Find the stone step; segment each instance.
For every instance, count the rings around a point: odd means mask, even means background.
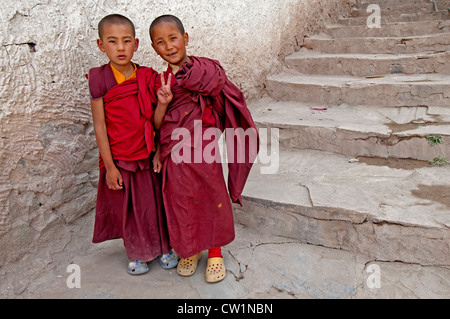
[[[437,74],[404,75],[400,74],[388,75],[371,78],[363,78],[343,76],[305,75],[289,71],[268,77],[266,85],[267,91],[273,99],[281,101],[292,101],[310,103],[315,105],[330,106],[344,104],[364,106],[398,107],[419,106],[437,106],[448,107],[450,103],[450,76]]]
[[[255,164],[244,191],[244,207],[235,207],[236,222],[257,230],[261,233],[293,238],[312,245],[328,247],[366,254],[379,261],[397,261],[427,265],[450,265],[450,202],[449,198],[450,186],[450,168],[440,168],[396,169],[388,167],[349,162],[350,158],[342,155],[310,150],[280,150],[279,155],[279,169],[276,175],[262,175],[260,170],[263,164]]]
[[[429,162],[438,157],[450,159],[450,108],[435,107],[393,108],[341,105],[326,107],[306,103],[290,102],[278,102],[268,98],[250,103],[254,120],[259,128],[266,128],[269,132],[274,128],[279,129],[279,144],[282,148],[297,149],[307,149],[334,152],[355,158],[362,157],[370,157],[392,159],[412,159],[424,162],[410,163],[419,166],[432,166]],[[442,135],[443,143],[432,147],[426,135]]]
[[[385,262],[372,260],[365,255],[341,250],[305,244],[289,238],[267,235],[255,229],[236,225],[236,238],[234,242],[224,247],[222,251],[227,270],[227,277],[218,285],[205,284],[206,256],[199,261],[196,273],[191,278],[181,278],[175,270],[165,270],[155,261],[147,263],[150,269],[149,274],[138,278],[126,275],[125,270],[127,265],[122,240],[112,241],[99,245],[87,245],[83,253],[73,253],[70,257],[60,258],[32,278],[33,282],[25,289],[20,289],[24,272],[21,268],[21,280],[3,268],[0,293],[3,299],[70,299],[74,300],[99,299],[154,299],[156,304],[163,298],[164,308],[171,312],[176,313],[178,305],[196,304],[195,299],[201,299],[204,305],[212,304],[210,315],[197,313],[195,317],[219,318],[222,308],[231,316],[231,311],[224,299],[254,300],[259,304],[263,299],[391,299],[446,299],[450,294],[450,269],[443,267],[433,267],[397,262]],[[68,289],[67,283],[73,274],[66,272],[68,260],[81,268],[81,289]],[[299,303],[290,303],[276,303],[273,307],[274,314],[289,310],[289,304],[295,312]],[[380,289],[367,277],[373,274],[373,266],[380,271]],[[80,243],[78,238],[65,246],[64,252],[70,249],[74,242]],[[263,314],[257,315],[261,318],[273,316]],[[88,241],[89,233],[84,240]],[[279,258],[282,251],[283,258]]]
[[[369,5],[374,4],[387,8],[393,8],[401,6],[409,5],[414,6],[422,6],[432,4],[429,0],[364,0],[360,2],[360,8],[364,9],[368,7]]]
[[[385,24],[399,22],[408,22],[427,21],[442,20],[446,20],[450,19],[450,14],[448,10],[442,10],[437,12],[433,11],[420,11],[408,14],[402,13],[398,15],[381,15],[381,25]],[[368,12],[367,14],[359,17],[347,18],[339,18],[338,23],[344,26],[367,26],[367,20],[370,14]]]
[[[410,37],[420,35],[426,35],[450,32],[450,20],[435,20],[431,21],[405,22],[397,22],[386,24],[382,24],[380,28],[370,28],[365,25],[359,26],[351,26],[331,25],[327,26],[325,33],[333,38],[372,37]]]
[[[324,53],[345,53],[349,54],[353,53],[374,54],[406,54],[428,52],[441,52],[450,51],[450,33],[444,33],[440,34],[407,37],[377,37],[367,38],[363,37],[357,38],[346,38],[334,39],[325,35],[318,35],[305,38],[304,43],[305,48]]]
[[[413,14],[422,12],[430,12],[435,11],[434,5],[431,3],[426,3],[420,6],[416,5],[406,5],[391,7],[381,5],[380,8],[381,9],[380,16],[383,17],[395,17],[404,14]],[[352,9],[351,16],[355,18],[360,17],[367,17],[374,13],[371,11],[367,12],[367,6],[364,8],[356,8]],[[445,10],[446,7],[443,7],[439,10]]]
[[[383,9],[386,10],[404,9],[406,7],[415,7],[418,9],[424,8],[428,9],[432,11],[437,11],[447,9],[450,5],[450,0],[438,0],[434,1],[426,0],[370,0],[368,1],[363,1],[359,7],[359,9],[363,10],[367,10],[368,6],[373,4],[378,5]]]
[[[322,53],[305,49],[297,52],[286,58],[286,62],[287,66],[303,74],[332,75],[339,75],[363,77],[369,76],[391,74],[418,74],[433,73],[450,74],[450,52],[410,54],[401,54],[397,55],[389,54],[334,54]]]

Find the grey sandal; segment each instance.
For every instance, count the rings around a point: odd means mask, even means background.
[[[161,255],[158,259],[159,262],[162,268],[168,270],[177,267],[180,257],[172,250],[169,254]]]
[[[129,265],[128,266],[128,274],[133,275],[141,275],[146,273],[150,270],[149,269],[146,262],[136,260],[134,261],[130,261]]]

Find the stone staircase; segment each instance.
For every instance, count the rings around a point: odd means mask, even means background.
[[[450,159],[450,24],[449,1],[436,1],[439,11],[435,11],[434,3],[427,0],[362,0],[350,18],[341,18],[338,25],[328,25],[325,32],[305,39],[304,48],[287,58],[284,70],[267,78],[267,97],[249,104],[259,129],[265,129],[277,139],[268,141],[268,154],[272,153],[272,166],[279,158],[277,174],[262,174],[269,163],[258,163],[253,170],[244,192],[245,203],[243,208],[235,207],[236,221],[263,233],[297,239],[305,243],[365,254],[378,261],[396,261],[425,265],[450,266],[450,167],[434,167],[428,162],[437,158]],[[370,4],[379,4],[381,11],[381,28],[368,29],[366,8]],[[444,143],[432,147],[428,135],[441,135]]]

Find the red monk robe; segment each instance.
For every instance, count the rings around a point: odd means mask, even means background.
[[[241,194],[253,163],[259,149],[259,140],[255,126],[241,91],[228,80],[219,62],[205,58],[190,57],[191,61],[184,64],[177,74],[172,77],[172,92],[174,97],[166,112],[160,131],[162,152],[161,159],[163,163],[163,196],[171,244],[175,251],[183,258],[188,258],[204,250],[224,246],[232,242],[235,237],[234,222],[230,196],[233,202],[242,204]],[[227,128],[251,130],[253,138],[245,144],[242,136],[230,137],[226,138],[228,151],[234,150],[234,161],[229,161],[228,193],[220,161],[210,163],[202,157],[200,163],[194,159],[207,148],[207,155],[218,140],[201,134],[212,128],[216,128],[222,131]],[[192,154],[181,154],[183,159],[191,158],[190,162],[173,158],[180,153],[180,139],[171,137],[180,127],[191,132],[190,148],[184,147],[182,152],[187,150]],[[246,153],[247,162],[237,162],[237,156]],[[194,139],[195,135],[200,135],[201,141]],[[200,123],[201,127],[194,128],[195,123]],[[169,66],[166,76],[172,72]],[[157,86],[161,85],[160,77]]]
[[[135,77],[118,85],[111,68],[109,64],[89,71],[89,86],[92,99],[99,99],[103,97],[107,129],[113,158],[122,176],[124,189],[120,191],[114,191],[109,189],[106,183],[106,170],[100,157],[100,171],[93,242],[98,243],[113,239],[122,238],[129,260],[151,261],[162,254],[167,254],[171,249],[169,243],[161,191],[161,179],[154,173],[152,164],[153,148],[152,104],[157,101],[152,89],[155,83],[157,73],[150,68],[139,67]]]

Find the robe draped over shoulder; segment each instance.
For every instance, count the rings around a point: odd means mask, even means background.
[[[205,58],[191,57],[189,62],[184,64],[173,78],[172,85],[173,100],[166,112],[160,131],[160,137],[162,150],[161,159],[163,163],[163,194],[172,246],[182,258],[189,257],[203,250],[224,246],[234,240],[234,223],[230,197],[233,202],[243,205],[241,195],[259,149],[259,136],[242,92],[227,78],[224,70],[218,61]],[[214,139],[208,133],[212,129],[221,132],[225,131],[228,159],[228,190],[224,179],[221,161],[210,162],[201,156],[218,146],[218,136]],[[176,131],[187,133],[188,140],[180,142]],[[175,154],[180,155],[188,161],[175,161]],[[159,76],[156,88],[162,84]],[[187,143],[190,147],[179,148]],[[172,71],[168,68],[166,76]]]
[[[145,159],[149,157],[152,151],[154,145],[153,118],[153,104],[157,104],[157,100],[154,88],[156,82],[157,72],[150,68],[140,67],[137,70],[137,76],[118,85],[109,64],[98,68],[91,69],[89,73],[89,85],[91,97],[93,100],[103,98],[107,129],[112,155],[115,160],[119,160],[132,161]],[[103,163],[100,157],[100,167],[103,167]]]
[[[184,113],[173,110],[185,104],[185,100],[191,100],[201,108],[201,121],[205,124],[215,127],[229,134],[226,140],[228,153],[228,166],[229,170],[228,185],[230,195],[233,202],[242,204],[241,195],[251,169],[259,151],[259,136],[250,111],[247,106],[245,98],[241,90],[234,85],[227,77],[225,71],[218,61],[206,58],[196,57],[190,57],[191,62],[185,63],[176,76],[176,81],[173,85],[178,97],[181,101],[174,101],[169,110],[170,115],[166,117],[163,123],[170,127],[163,130],[170,134],[178,127],[184,127],[193,132],[193,126],[191,112],[189,108]],[[173,148],[180,141],[171,139],[168,133],[161,137],[166,144],[162,155],[163,159],[169,155]],[[158,77],[156,88],[161,85],[160,77]],[[171,70],[167,68],[166,77]]]

